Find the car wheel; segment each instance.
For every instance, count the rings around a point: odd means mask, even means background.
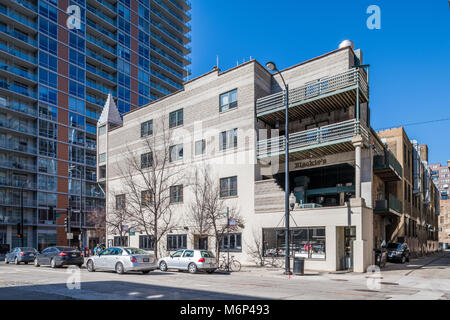
[[[207,273],[210,274],[214,273],[216,271],[214,270],[207,270]]]
[[[188,269],[189,273],[193,274],[197,273],[198,268],[197,267],[195,263],[191,263],[190,265],[189,263]]]
[[[17,257],[15,257],[14,262],[15,265],[19,265],[21,263],[19,262]]]
[[[401,258],[401,262],[403,265],[406,261],[406,258],[407,257],[403,256]]]
[[[29,264],[27,263],[29,262],[24,262],[25,265]]]
[[[92,260],[89,260],[87,263],[87,269],[89,272],[93,272],[95,271],[94,264]]]
[[[5,264],[9,264],[9,262],[6,256],[5,258]]]
[[[34,265],[35,267],[39,267],[40,266],[36,257],[34,260]]]
[[[57,266],[56,265],[56,261],[53,259],[51,259],[51,263],[49,264],[51,264],[51,268],[56,268]]]
[[[149,274],[151,270],[145,270],[141,272],[144,274]]]
[[[408,262],[409,264],[410,260],[409,254],[407,258],[406,257],[406,262]]]
[[[122,274],[124,273],[124,269],[123,264],[119,262],[119,263],[116,264],[115,269],[116,273],[118,274]]]
[[[160,271],[163,271],[164,272],[168,270],[167,265],[165,261],[162,261],[159,266]]]

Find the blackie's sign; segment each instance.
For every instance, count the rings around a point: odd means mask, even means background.
[[[295,169],[299,169],[303,168],[319,166],[328,164],[327,163],[327,159],[323,158],[324,159],[317,159],[304,161],[295,163]]]

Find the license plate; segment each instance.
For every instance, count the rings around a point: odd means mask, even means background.
[[[144,262],[149,262],[149,259],[148,258],[144,258],[143,261]]]
[[[72,257],[76,257],[77,255],[76,254],[72,254]]]

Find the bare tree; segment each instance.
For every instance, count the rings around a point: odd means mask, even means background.
[[[263,252],[263,247],[262,236],[258,234],[256,230],[253,230],[253,232],[252,243],[248,244],[246,244],[247,250],[247,252],[249,255],[253,260],[257,266],[264,266],[265,264],[265,258]]]
[[[176,227],[176,223],[173,216],[173,207],[171,204],[171,186],[175,184],[182,185],[184,180],[182,171],[180,166],[170,164],[171,151],[172,140],[171,131],[167,129],[167,123],[161,118],[155,134],[149,135],[142,140],[143,148],[137,152],[128,147],[125,155],[123,161],[118,163],[118,170],[121,177],[122,188],[125,192],[127,197],[127,210],[129,214],[129,218],[139,231],[153,238],[155,254],[158,257],[159,248],[161,239],[172,229]]]
[[[204,165],[203,167],[195,169],[191,185],[194,196],[189,208],[189,214],[190,222],[194,224],[196,231],[203,235],[207,234],[213,236],[215,241],[215,251],[217,256],[219,256],[221,243],[224,237],[227,232],[235,232],[244,227],[244,221],[240,214],[238,209],[235,204],[227,203],[225,198],[221,196],[220,183],[218,178],[213,178],[210,173],[211,171],[209,165]],[[227,217],[227,207],[228,209],[229,219],[236,222],[234,225],[228,226]]]
[[[119,235],[121,240],[125,237],[126,233],[123,226],[129,226],[130,218],[129,212],[127,210],[125,203],[118,203],[114,202],[109,204],[110,209],[108,211],[108,215],[106,215],[106,227],[109,232],[113,234]],[[111,199],[116,199],[116,195],[117,196],[123,195],[116,192],[111,192]]]

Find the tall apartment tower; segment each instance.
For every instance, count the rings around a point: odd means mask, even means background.
[[[68,244],[64,223],[68,207],[72,209],[71,220],[72,245],[92,245],[103,240],[100,215],[104,209],[104,193],[96,181],[96,125],[109,93],[115,98],[118,109],[122,114],[181,89],[189,71],[190,57],[190,2],[185,0],[1,0],[0,8],[0,244],[8,244],[12,247],[22,245],[16,230],[23,211],[24,230],[23,235],[24,245],[42,248],[52,245]]]

